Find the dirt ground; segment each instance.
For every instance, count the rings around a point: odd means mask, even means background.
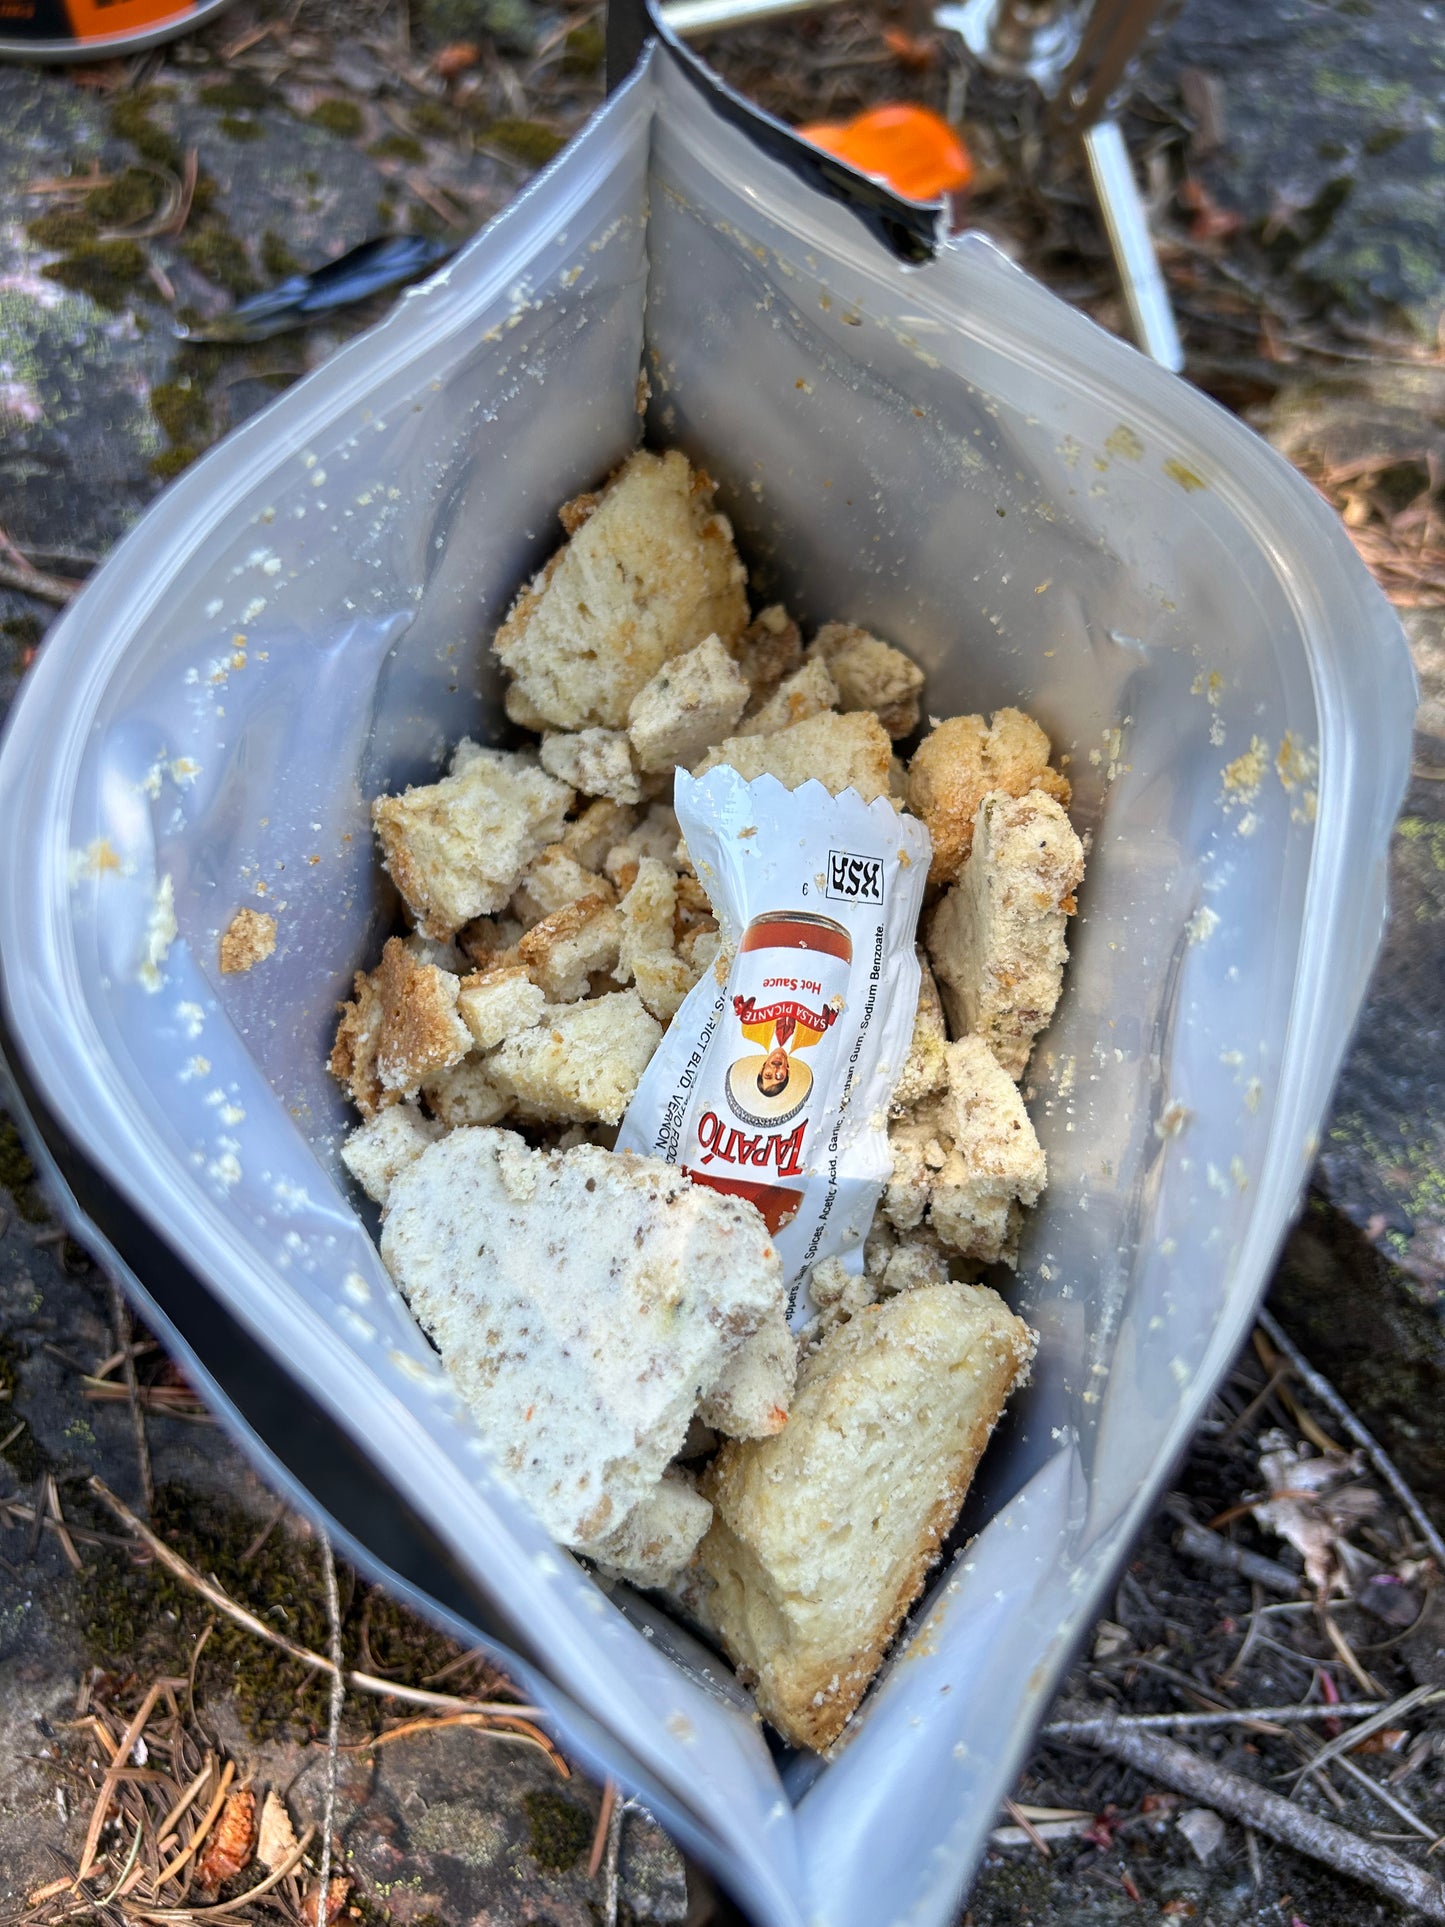
[[[1385,953],[1338,1096],[1311,1198],[1270,1287],[1271,1313],[1376,1435],[1437,1525],[1445,1521],[1445,1149],[1438,929],[1445,912],[1439,772],[1445,765],[1445,265],[1441,258],[1445,68],[1426,6],[1372,10],[1367,0],[1192,0],[1146,53],[1124,115],[1196,383],[1257,426],[1327,494],[1406,623],[1423,683],[1415,775],[1392,855],[1394,906]],[[485,222],[580,123],[601,95],[601,26],[594,9],[542,12],[523,0],[243,1],[205,32],[156,53],[67,74],[0,67],[0,493],[0,700],[8,702],[60,604],[170,476],[387,307],[390,294],[256,345],[215,340],[235,299],[383,231],[457,242]],[[316,1921],[319,1841],[259,1897],[263,1858],[224,1859],[222,1777],[278,1797],[297,1836],[321,1823],[329,1699],[316,1671],[233,1621],[197,1578],[309,1653],[329,1650],[323,1549],[267,1490],[151,1338],[128,1328],[104,1274],[57,1229],[12,1127],[0,1128],[0,1916],[46,1923],[92,1914],[110,1920]],[[1445,1573],[1417,1517],[1261,1330],[1237,1361],[1049,1716],[1170,1716],[1159,1736],[1438,1876],[1445,1813]],[[728,1902],[641,1811],[608,1828],[603,1792],[558,1757],[502,1677],[343,1568],[337,1601],[345,1666],[431,1699],[348,1691],[339,1736],[333,1903],[347,1918],[406,1927],[728,1919]],[[1173,1919],[1299,1927],[1424,1917],[1084,1740],[1045,1729],[998,1823],[963,1918],[981,1927]],[[1124,322],[1103,238],[1074,154],[1055,145],[1033,91],[982,76],[914,14],[842,7],[711,41],[709,59],[783,119],[831,118],[895,95],[934,105],[964,130],[978,172],[959,213],[1108,327]],[[200,1779],[175,1840],[196,1839],[190,1870],[146,1911],[153,1823]],[[1312,1768],[1318,1749],[1350,1731],[1335,1703],[1376,1706],[1373,1732]],[[191,1572],[166,1564],[90,1483],[98,1477]],[[155,1682],[167,1680],[126,1766],[111,1755]],[[69,1884],[94,1846],[83,1903]]]

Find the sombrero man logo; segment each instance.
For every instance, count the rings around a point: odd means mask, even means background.
[[[743,1038],[760,1048],[736,1058],[729,1068],[725,1089],[729,1108],[746,1123],[780,1125],[791,1120],[805,1106],[814,1082],[810,1061],[798,1054],[811,1049],[827,1034],[845,1005],[841,995],[836,994],[818,1008],[792,997],[759,1005],[752,995],[735,994],[732,1008]]]

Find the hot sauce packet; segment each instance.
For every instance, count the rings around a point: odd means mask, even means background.
[[[868,805],[851,789],[835,797],[816,779],[791,792],[770,775],[748,782],[724,765],[697,779],[678,771],[674,803],[691,858],[719,921],[723,944],[716,964],[690,991],[642,1078],[623,1123],[616,1146],[680,1164],[691,1180],[745,1199],[761,1211],[782,1257],[794,1326],[812,1315],[805,1283],[813,1265],[831,1256],[861,1271],[863,1242],[891,1167],[887,1138],[887,1107],[910,1047],[919,986],[915,934],[931,853],[927,829],[883,797]]]

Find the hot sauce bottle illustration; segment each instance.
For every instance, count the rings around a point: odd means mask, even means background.
[[[788,910],[760,913],[745,928],[731,979],[729,1005],[720,1019],[722,1031],[708,1054],[699,1101],[694,1107],[680,1161],[692,1181],[747,1199],[760,1211],[774,1236],[796,1214],[804,1194],[784,1181],[805,1176],[820,1129],[824,1094],[832,1088],[831,1059],[836,1047],[837,1019],[844,1012],[853,953],[852,938],[841,922],[810,912]]]

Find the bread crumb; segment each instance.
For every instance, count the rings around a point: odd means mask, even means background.
[[[750,696],[748,684],[715,633],[695,648],[665,664],[634,697],[628,713],[628,733],[640,768],[649,773],[690,765],[737,723]]]
[[[717,745],[698,765],[697,775],[724,764],[734,768],[746,782],[768,773],[791,790],[816,777],[835,795],[851,787],[866,804],[889,793],[890,739],[871,713],[843,715],[828,712],[795,724],[771,735],[731,738]]]
[[[634,990],[629,989],[546,1010],[539,1025],[508,1039],[488,1061],[494,1081],[524,1103],[538,1121],[619,1123],[661,1038],[661,1025],[648,1013]]]
[[[237,911],[221,937],[219,951],[220,970],[224,974],[237,974],[245,972],[271,956],[275,950],[277,927],[275,916],[243,907]]]
[[[902,651],[855,625],[829,622],[819,630],[810,651],[826,665],[838,690],[839,705],[845,712],[871,710],[891,737],[897,739],[909,735],[918,725],[925,672]]]
[[[908,770],[908,808],[926,823],[933,845],[929,883],[951,882],[958,874],[972,846],[974,818],[984,795],[998,789],[1015,798],[1034,788],[1042,789],[1066,808],[1072,797],[1068,779],[1049,768],[1050,744],[1043,730],[1032,718],[1016,708],[1002,708],[987,725],[980,714],[955,717],[937,724],[915,752]]]
[[[593,511],[518,598],[494,640],[494,649],[532,713],[557,729],[624,728],[632,699],[663,664],[716,633],[725,645],[736,643],[748,621],[744,570],[734,548],[730,524],[713,506],[714,484],[675,450],[660,456],[643,450],[633,455],[601,492]]]

